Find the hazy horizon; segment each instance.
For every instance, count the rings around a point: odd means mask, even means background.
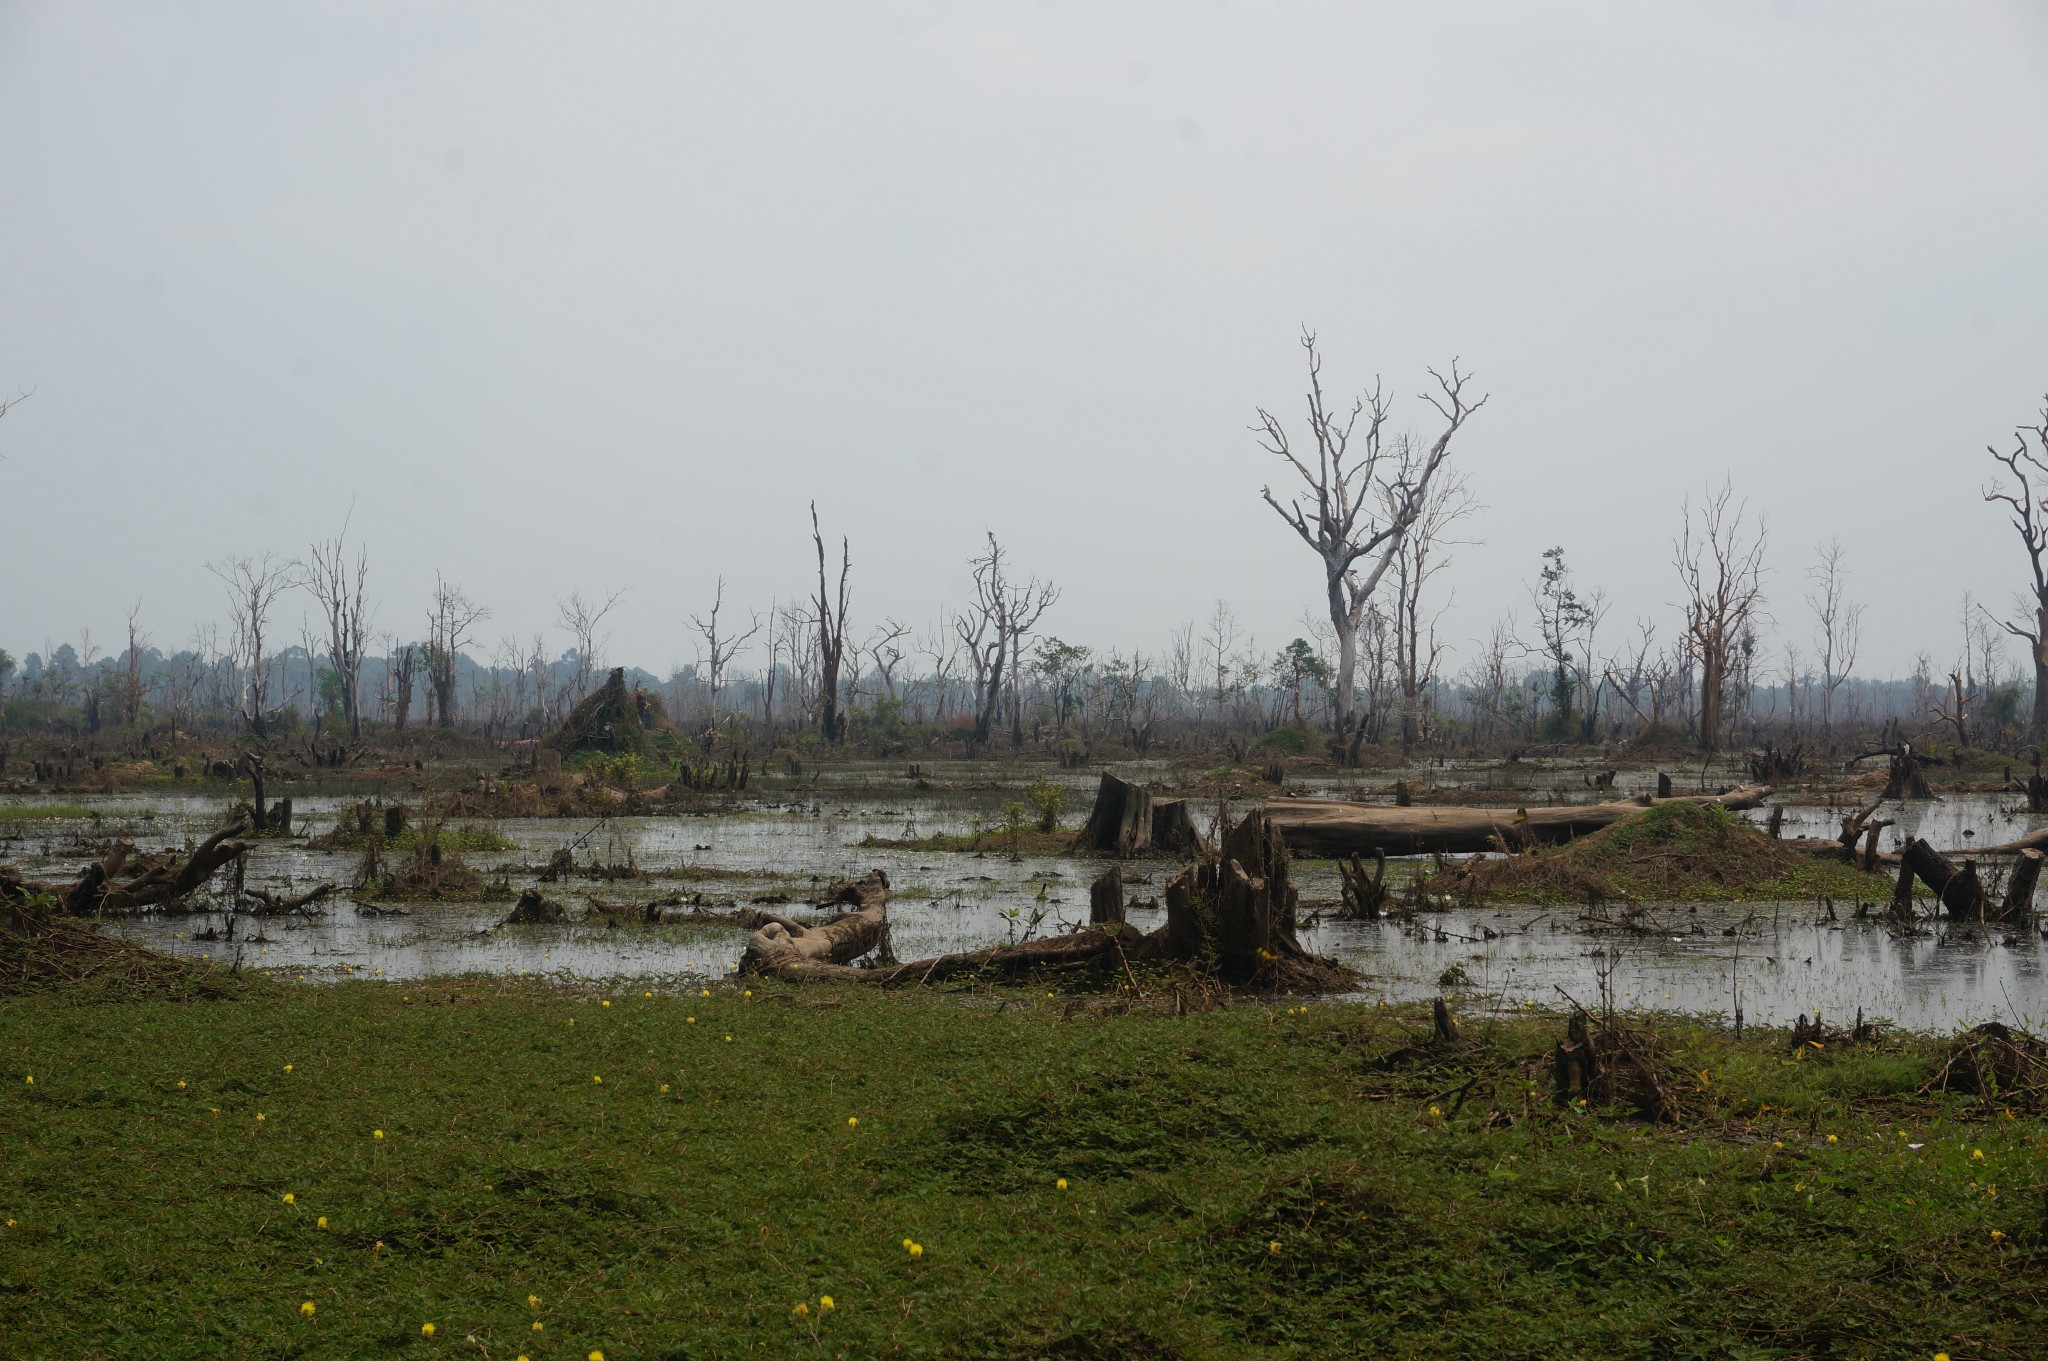
[[[1459,357],[1491,399],[1456,444],[1479,502],[1445,582],[1450,673],[1505,612],[1524,616],[1543,548],[1562,544],[1583,588],[1607,589],[1610,642],[1648,615],[1671,637],[1681,500],[1726,476],[1770,524],[1774,632],[1808,646],[1804,573],[1817,542],[1839,535],[1866,618],[1861,675],[1894,677],[1955,652],[1965,591],[2000,611],[2028,577],[2018,541],[1979,490],[2048,387],[2048,14],[2026,5],[1748,4],[1678,7],[1054,6],[987,12],[938,4],[607,9],[604,19],[537,6],[158,7],[24,3],[0,7],[0,119],[17,132],[0,198],[0,394],[35,393],[0,421],[0,465],[14,569],[0,639],[17,657],[88,628],[112,652],[131,603],[165,651],[226,609],[207,562],[268,548],[296,555],[342,526],[369,549],[379,628],[418,635],[437,568],[494,611],[479,644],[554,629],[555,597],[628,585],[608,653],[659,674],[698,658],[687,617],[707,611],[718,576],[738,613],[806,593],[815,578],[806,504],[852,542],[854,634],[889,615],[920,628],[963,599],[985,530],[1064,592],[1044,630],[1095,647],[1152,650],[1222,597],[1270,654],[1320,605],[1319,565],[1257,495],[1283,478],[1247,429],[1263,405],[1300,427],[1302,325],[1320,332],[1333,394],[1385,379],[1397,428],[1434,435],[1425,372]]]

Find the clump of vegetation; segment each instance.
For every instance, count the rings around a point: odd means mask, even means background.
[[[44,821],[88,819],[99,816],[97,810],[79,805],[0,803],[0,825]]]
[[[1439,873],[1429,881],[1430,891],[1474,897],[1512,898],[1536,902],[1789,900],[1827,896],[1853,901],[1887,897],[1892,886],[1884,877],[1865,873],[1841,860],[1823,858],[1771,838],[1716,805],[1670,802],[1656,805],[1561,847],[1540,848]]]
[[[1060,817],[1067,807],[1068,791],[1064,787],[1039,774],[1025,790],[1024,800],[1034,817],[1036,830],[1041,833],[1051,833],[1057,830]]]
[[[172,958],[127,941],[99,934],[91,925],[59,915],[55,901],[40,895],[23,902],[0,905],[0,997],[18,997],[61,988],[69,1000],[116,1000],[217,998],[234,995],[245,981],[208,962]]]

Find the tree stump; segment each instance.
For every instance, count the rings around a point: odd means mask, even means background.
[[[2032,919],[2034,893],[2044,863],[2048,858],[2040,850],[2028,849],[2020,852],[2010,872],[2002,906],[2001,919],[2011,922],[2023,922]]]
[[[1290,883],[1286,846],[1277,826],[1255,811],[1226,836],[1219,858],[1187,868],[1166,887],[1165,955],[1178,961],[1203,964],[1225,982],[1240,983],[1276,976],[1291,966],[1316,966],[1316,962],[1297,940],[1298,890]]]
[[[1090,925],[1104,924],[1121,925],[1125,922],[1125,890],[1120,866],[1112,865],[1090,887]]]
[[[1184,799],[1155,803],[1152,807],[1151,849],[1159,853],[1196,857],[1207,855],[1209,847],[1194,821],[1189,800]]]
[[[1148,791],[1106,772],[1102,775],[1095,804],[1088,821],[1077,835],[1074,848],[1126,857],[1151,848],[1153,831],[1153,805]]]
[[[1909,838],[1901,853],[1901,873],[1916,876],[1932,890],[1949,916],[1981,922],[1990,916],[1988,901],[1973,861],[1968,860],[1959,868],[1918,838]]]

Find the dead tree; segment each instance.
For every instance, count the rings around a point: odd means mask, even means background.
[[[1815,616],[1814,644],[1821,667],[1821,724],[1823,735],[1831,735],[1835,695],[1853,671],[1861,639],[1862,604],[1846,601],[1843,562],[1844,551],[1839,539],[1833,539],[1817,548],[1818,560],[1808,575],[1813,589],[1806,599]]]
[[[1427,584],[1449,562],[1444,550],[1457,542],[1446,535],[1449,527],[1478,508],[1462,474],[1453,472],[1432,488],[1407,534],[1402,537],[1394,561],[1393,647],[1395,672],[1401,695],[1401,741],[1404,756],[1424,734],[1423,708],[1442,650],[1436,634],[1436,623],[1449,604],[1449,597],[1432,613],[1425,613],[1423,601]],[[1390,497],[1383,510],[1390,520],[1400,512]],[[1299,691],[1296,687],[1296,714],[1299,718]]]
[[[1261,496],[1321,559],[1329,618],[1338,640],[1338,667],[1332,703],[1334,748],[1347,755],[1354,743],[1356,719],[1353,689],[1358,657],[1358,635],[1370,600],[1423,509],[1455,435],[1487,398],[1466,404],[1462,390],[1469,377],[1452,362],[1448,378],[1431,371],[1439,392],[1423,394],[1446,421],[1446,427],[1428,447],[1404,438],[1384,449],[1381,436],[1391,408],[1378,382],[1343,415],[1328,406],[1320,382],[1321,361],[1313,331],[1301,335],[1309,367],[1308,425],[1314,455],[1297,454],[1281,421],[1265,408],[1258,408],[1260,447],[1287,462],[1307,488],[1285,504],[1264,487]]]
[[[628,586],[608,593],[600,600],[585,601],[578,590],[565,599],[557,598],[559,624],[573,637],[577,658],[573,694],[564,701],[571,706],[588,695],[592,678],[599,666],[604,641],[596,636],[602,621],[632,588]]]
[[[1007,679],[1021,659],[1022,642],[1058,597],[1057,588],[1034,577],[1019,587],[1008,578],[1005,554],[993,532],[987,533],[988,552],[972,560],[975,596],[968,610],[955,618],[955,626],[972,667],[975,705],[974,743],[984,750],[991,741]],[[1013,714],[1013,740],[1021,744],[1021,714]]]
[[[403,732],[408,722],[418,663],[419,653],[415,646],[407,644],[390,652],[387,664],[387,677],[392,688],[393,722],[396,731]]]
[[[1752,536],[1745,527],[1746,503],[1733,501],[1732,481],[1725,481],[1719,491],[1710,491],[1696,513],[1688,497],[1681,537],[1676,543],[1674,563],[1686,594],[1684,646],[1699,670],[1699,743],[1702,750],[1715,750],[1721,741],[1727,683],[1745,634],[1763,602],[1761,575],[1766,535],[1760,523]]]
[[[2018,486],[2010,490],[1995,480],[1982,492],[1985,501],[2005,505],[2028,557],[2032,580],[2030,588],[2032,625],[2031,629],[2009,620],[1998,621],[2007,632],[2027,642],[2034,673],[2034,698],[2029,732],[2036,741],[2048,736],[2048,497],[2035,491],[2032,482],[2040,478],[2048,492],[2048,399],[2044,399],[2039,425],[2016,427],[2014,448],[2007,454],[1987,445],[1987,451],[2006,468]]]
[[[350,562],[345,546],[346,522],[341,533],[332,540],[311,546],[312,565],[304,584],[321,607],[328,629],[328,643],[343,713],[353,737],[361,737],[360,691],[359,687],[361,667],[369,636],[369,615],[366,601],[367,551],[359,547]]]
[[[840,672],[845,653],[845,639],[849,601],[850,545],[846,536],[842,536],[842,556],[835,602],[828,588],[826,553],[815,504],[811,502],[811,514],[818,564],[818,588],[814,602],[819,666],[819,722],[822,735],[830,742],[838,743],[845,735],[846,721],[841,711],[839,690]]]
[[[721,575],[717,580],[714,603],[708,618],[692,616],[691,625],[704,640],[710,695],[710,721],[715,727],[718,716],[718,702],[725,672],[737,650],[759,633],[763,623],[758,615],[751,616],[751,625],[745,632],[734,636],[721,636],[719,622],[723,593],[723,579]]]
[[[227,587],[233,635],[232,646],[233,664],[241,677],[241,716],[251,732],[260,738],[266,731],[265,717],[269,707],[266,645],[270,613],[279,596],[296,585],[298,564],[266,552],[257,557],[243,556],[227,558],[209,568]]]
[[[34,896],[49,895],[67,915],[89,915],[130,912],[175,902],[203,886],[220,867],[240,859],[252,849],[252,843],[238,839],[250,826],[244,817],[214,832],[181,862],[167,857],[144,856],[137,860],[132,842],[119,839],[101,859],[88,866],[73,884],[28,882],[15,877],[10,869],[0,868],[0,900],[24,905]]]
[[[433,720],[440,728],[451,728],[455,722],[457,666],[461,648],[474,625],[490,617],[490,610],[472,600],[457,586],[444,580],[437,571],[436,591],[429,615],[429,631],[425,649],[426,672],[434,713]]]

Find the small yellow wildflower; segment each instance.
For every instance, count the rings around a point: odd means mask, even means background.
[[[856,1127],[858,1123],[857,1117],[851,1117],[850,1115],[847,1122],[850,1127]]]
[[[608,1008],[611,1004],[608,999],[601,1002],[601,1007]]]
[[[12,1218],[7,1218],[4,1226],[10,1229],[16,1227],[16,1220]]]
[[[587,1361],[605,1361],[604,1355],[601,1350],[594,1350],[588,1353]]]
[[[1949,1355],[1945,1352],[1938,1352],[1934,1354],[1933,1361],[1950,1361]]]
[[[1056,1190],[1064,1191],[1068,1189],[1068,1181],[1064,1178],[1059,1178],[1056,1182]]]
[[[709,997],[710,995],[707,989],[701,991],[700,995],[704,997]]]
[[[431,1337],[436,1333],[436,1325],[431,1322],[424,1322],[421,1327],[421,1335]]]
[[[807,1316],[810,1311],[808,1305],[803,1302],[798,1302],[794,1307],[793,1312],[799,1316]]]
[[[295,1203],[295,1196],[292,1192],[287,1192],[282,1195],[282,1204],[290,1205]]]
[[[541,1302],[539,1297],[530,1294],[527,1298],[527,1302],[529,1309],[537,1309]]]
[[[751,990],[747,990],[743,992],[743,997],[750,998],[753,996]]]
[[[695,1025],[696,1019],[692,1016],[686,1018],[686,1024]]]
[[[373,1245],[373,1252],[380,1252],[384,1250],[385,1246],[381,1240],[377,1240]]]
[[[261,1122],[265,1121],[265,1115],[260,1111],[256,1113],[255,1118],[257,1122]]]
[[[1429,1113],[1431,1117],[1441,1117],[1441,1109],[1436,1105],[1432,1104],[1429,1108]]]
[[[316,1227],[324,1231],[328,1226],[328,1221],[326,1216],[319,1216],[316,1221]]]
[[[1269,1254],[1273,1254],[1277,1255],[1281,1250],[1281,1244],[1276,1240],[1271,1240],[1268,1245]]]
[[[733,1042],[733,1038],[730,1034],[724,1035],[724,1042],[729,1043]]]
[[[305,1301],[300,1306],[299,1311],[302,1316],[309,1317],[313,1316],[316,1311],[316,1305],[311,1301]]]
[[[922,1245],[914,1242],[910,1244],[909,1253],[913,1258],[921,1257],[924,1250]]]
[[[186,1081],[180,1080],[177,1084],[178,1090],[184,1090],[188,1087]]]
[[[670,1092],[670,1088],[669,1084],[664,1083],[659,1086],[659,1094],[667,1094]]]
[[[907,1237],[900,1241],[902,1246],[906,1251],[913,1246],[913,1240]]]
[[[1827,1137],[1827,1142],[1831,1144],[1839,1143],[1838,1138],[1835,1134],[1829,1134]]]
[[[820,1312],[828,1312],[835,1308],[835,1304],[833,1299],[830,1295],[825,1295],[820,1297]]]
[[[1980,1147],[1972,1150],[1972,1158],[1975,1160],[1983,1160],[1985,1155]]]
[[[544,1331],[544,1322],[535,1319],[530,1326],[532,1331],[538,1333]]]
[[[1992,1229],[1990,1233],[1991,1240],[1995,1242],[2001,1241],[2004,1237],[2002,1230]]]
[[[381,1128],[377,1129],[373,1129],[372,1136],[374,1140],[380,1141],[384,1139],[385,1135],[383,1130]]]
[[[593,1075],[593,1083],[601,1085],[602,1081],[602,1077],[599,1075]]]
[[[646,998],[651,999],[652,995],[651,991],[643,992],[643,997]]]
[[[290,1063],[283,1065],[283,1071],[289,1073],[293,1071],[294,1065]]]

